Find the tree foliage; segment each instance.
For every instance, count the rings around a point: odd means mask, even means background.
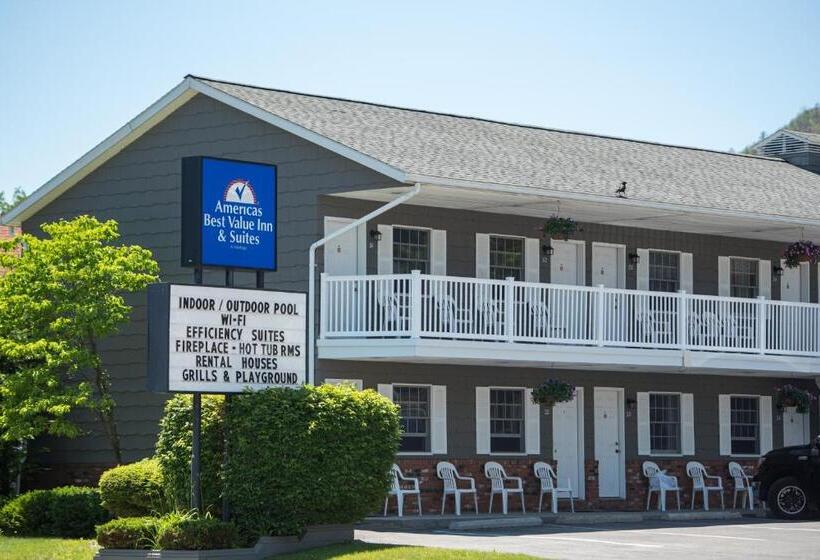
[[[0,191],[0,215],[5,214],[17,206],[27,198],[27,194],[22,187],[16,187],[11,196],[11,200],[7,200],[5,191]]]
[[[30,439],[41,434],[73,436],[80,432],[69,416],[70,411],[81,406],[92,408],[102,422],[118,463],[121,459],[109,374],[100,355],[99,341],[116,332],[129,318],[131,309],[123,294],[141,291],[158,278],[158,266],[149,251],[139,246],[123,246],[116,243],[120,236],[117,223],[112,220],[102,222],[91,216],[81,216],[72,220],[63,220],[41,226],[46,237],[39,238],[27,233],[0,244],[0,267],[6,271],[0,278],[0,428],[3,438],[9,440]]]

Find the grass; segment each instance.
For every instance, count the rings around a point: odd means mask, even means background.
[[[278,556],[268,560],[531,560],[535,557],[527,555],[491,552],[405,546],[396,546],[355,542],[351,544],[329,546],[293,554]]]
[[[0,559],[7,560],[92,560],[98,548],[95,541],[91,540],[48,538],[38,538],[4,537],[0,536]]]

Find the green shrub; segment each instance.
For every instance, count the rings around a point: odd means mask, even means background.
[[[159,519],[152,517],[127,517],[112,520],[96,527],[96,539],[98,544],[104,548],[117,549],[152,549],[160,523]]]
[[[158,548],[169,550],[204,550],[225,549],[234,547],[236,543],[236,527],[232,524],[208,517],[194,517],[161,524],[157,538]]]
[[[186,510],[190,507],[190,472],[192,437],[192,395],[177,395],[167,402],[160,426],[155,456],[159,463],[167,493],[175,509]],[[203,506],[206,510],[218,512],[221,507],[223,444],[224,397],[217,395],[202,395],[201,468],[201,482]]]
[[[99,493],[97,489],[84,487],[63,487],[50,490],[37,490],[23,494],[5,504],[0,511],[0,530],[7,535],[32,536],[51,536],[71,538],[81,538],[93,535],[95,525],[105,520],[107,516],[100,503]]]
[[[66,538],[87,538],[93,536],[96,525],[106,520],[109,516],[102,506],[99,492],[96,488],[80,487],[63,487],[51,490],[52,497],[48,513],[49,518],[51,535]]]
[[[46,490],[35,490],[20,495],[6,503],[0,510],[0,529],[4,535],[35,536],[46,536],[50,534],[50,523],[49,512],[53,497],[52,491]]]
[[[398,407],[373,391],[357,391],[351,388],[324,385],[319,387],[308,386],[298,389],[272,389],[235,396],[228,405],[229,452],[226,473],[226,490],[239,530],[253,534],[300,534],[307,525],[354,522],[379,507],[388,486],[388,471],[397,450],[400,437]]]
[[[154,459],[144,459],[134,463],[116,467],[104,472],[100,478],[99,487],[103,505],[114,517],[134,517],[166,512],[169,508],[166,500],[162,474],[158,460]]]

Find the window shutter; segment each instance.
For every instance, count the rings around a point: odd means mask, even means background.
[[[681,451],[683,455],[695,455],[695,449],[694,416],[693,394],[689,393],[684,393],[680,395],[681,409]]]
[[[532,389],[525,390],[525,451],[527,454],[534,455],[540,454],[540,405],[532,402]]]
[[[392,384],[378,384],[377,389],[378,393],[386,397],[392,402],[393,400],[393,388]]]
[[[433,385],[431,388],[431,443],[430,441],[431,452],[435,454],[447,454],[447,414],[446,391],[446,386],[442,385]]]
[[[649,291],[649,250],[645,249],[637,249],[637,254],[639,258],[637,266],[637,283],[636,288],[639,290]]]
[[[447,259],[446,230],[434,230],[431,231],[430,266],[431,274],[436,275],[447,275]]]
[[[730,257],[718,257],[718,280],[719,296],[729,297],[731,292],[730,283]]]
[[[772,449],[773,445],[772,434],[772,396],[760,396],[760,455],[763,455]]]
[[[649,392],[637,392],[637,412],[638,434],[638,455],[649,455],[651,452],[650,429]]]
[[[720,456],[731,456],[731,395],[719,395],[719,438]]]
[[[693,257],[692,253],[680,253],[680,289],[686,291],[687,294],[693,294]]]
[[[800,302],[810,302],[810,266],[808,262],[800,264],[800,284],[801,288],[800,293]]]
[[[393,274],[393,230],[392,226],[386,225],[379,225],[378,230],[381,235],[378,243],[377,252],[377,274]]]
[[[476,259],[475,263],[476,271],[476,278],[489,278],[489,234],[476,233]]]
[[[758,261],[759,271],[758,277],[759,287],[759,295],[763,296],[767,299],[771,299],[771,280],[772,276],[771,267],[771,260],[762,259]]]
[[[490,423],[489,414],[490,410],[489,397],[489,387],[476,387],[476,454],[489,454],[490,450]]]
[[[527,282],[540,282],[540,241],[536,238],[526,238],[524,243],[525,249],[525,269],[524,280]]]

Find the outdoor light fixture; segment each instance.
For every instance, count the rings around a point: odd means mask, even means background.
[[[542,262],[547,263],[549,262],[554,253],[554,249],[551,245],[544,244],[542,247],[542,252],[543,256],[542,258]]]
[[[626,401],[626,416],[630,418],[637,407],[637,400],[632,398],[627,398]]]
[[[377,243],[381,241],[382,235],[380,231],[373,229],[375,230],[370,230],[369,234],[370,240],[369,246],[371,249],[375,247]]]
[[[637,266],[640,260],[640,256],[636,253],[630,253],[628,256],[629,264],[629,268],[630,270],[634,270],[636,266]]]
[[[780,266],[774,266],[772,269],[772,274],[774,279],[776,280],[780,279],[783,275],[784,273],[784,269]]]

